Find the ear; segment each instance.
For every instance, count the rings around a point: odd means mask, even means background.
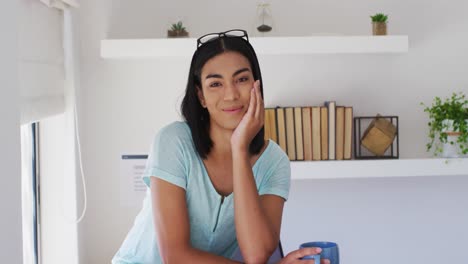
[[[199,101],[203,108],[206,108],[206,104],[202,89],[201,88],[197,86],[197,94]]]

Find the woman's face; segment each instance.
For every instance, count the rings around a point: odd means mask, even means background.
[[[236,52],[226,52],[212,58],[206,62],[201,71],[201,83],[202,87],[198,91],[198,95],[201,105],[208,110],[210,117],[210,123],[212,127],[217,127],[225,129],[234,130],[237,126],[247,111],[250,100],[250,96],[254,81],[252,70],[248,59],[242,55]]]

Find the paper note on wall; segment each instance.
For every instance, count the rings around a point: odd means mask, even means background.
[[[121,155],[121,167],[120,194],[121,205],[130,207],[141,206],[143,200],[147,190],[147,188],[142,179],[142,175],[146,167],[147,155]]]

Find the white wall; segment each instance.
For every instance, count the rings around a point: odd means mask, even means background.
[[[0,193],[0,258],[3,263],[22,263],[22,248],[21,193],[20,121],[17,61],[17,37],[18,11],[16,1],[0,1],[0,8],[0,78],[0,162],[2,185]]]
[[[427,138],[427,118],[420,105],[421,101],[429,103],[434,96],[446,96],[455,91],[468,92],[468,76],[465,72],[468,67],[468,37],[465,33],[468,20],[464,13],[468,8],[468,2],[459,0],[448,3],[435,0],[394,1],[386,0],[376,2],[371,0],[347,1],[271,1],[275,20],[275,30],[271,35],[304,35],[330,33],[355,34],[370,34],[370,14],[381,11],[390,14],[389,34],[409,34],[410,42],[410,53],[397,55],[325,55],[260,57],[265,88],[265,99],[267,106],[308,105],[320,104],[329,99],[334,99],[340,104],[354,106],[355,115],[391,114],[400,116],[400,158],[429,157],[424,148]],[[99,59],[99,40],[106,38],[129,38],[162,37],[169,22],[177,20],[179,13],[186,22],[191,35],[198,36],[205,33],[233,28],[253,29],[255,8],[253,1],[220,2],[216,1],[135,1],[116,0],[96,2],[84,2],[80,9],[81,69],[80,117],[82,128],[84,167],[88,181],[89,209],[87,217],[79,227],[81,264],[107,263],[116,251],[128,231],[139,208],[127,208],[119,206],[119,157],[125,153],[146,153],[154,133],[161,127],[178,117],[178,107],[183,93],[190,58],[137,61],[114,61]],[[293,183],[283,222],[282,238],[286,252],[296,248],[301,242],[322,239],[340,242],[344,263],[357,264],[391,264],[398,257],[402,259],[399,263],[460,263],[468,260],[463,252],[468,240],[468,228],[464,225],[468,220],[467,206],[468,196],[463,187],[468,186],[468,178],[435,177],[412,179],[377,179],[298,181]]]

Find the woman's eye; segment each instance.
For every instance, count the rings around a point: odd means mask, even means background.
[[[217,82],[213,82],[215,83],[212,83],[208,86],[213,87],[217,87],[221,86],[221,83]]]
[[[247,77],[242,77],[238,79],[238,82],[245,82],[249,80],[249,78]]]

